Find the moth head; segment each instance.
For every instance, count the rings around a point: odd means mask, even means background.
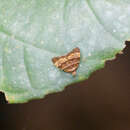
[[[60,59],[58,57],[54,57],[53,59],[52,57],[52,62],[54,63],[58,61]]]

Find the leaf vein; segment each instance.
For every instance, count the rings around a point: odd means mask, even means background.
[[[22,39],[17,36],[12,34],[8,31],[6,31],[3,27],[1,28],[0,26],[0,32],[7,36],[11,38],[12,36],[14,40],[18,41],[24,45],[27,45],[41,50],[44,51],[48,52],[52,54],[58,54],[55,52],[53,52],[47,49],[42,48],[38,47],[31,43]]]
[[[26,51],[24,46],[23,48],[23,54],[24,56],[23,57],[25,69],[26,73],[28,77],[28,81],[29,81],[31,87],[34,88],[33,86],[33,82],[31,78],[31,76],[28,69],[27,61],[26,56]]]
[[[96,13],[92,6],[91,5],[90,0],[85,0],[90,10],[91,10],[95,17],[98,23],[103,27],[105,31],[109,33],[112,37],[118,41],[122,40],[113,33],[106,28],[103,22],[102,23],[99,17]]]

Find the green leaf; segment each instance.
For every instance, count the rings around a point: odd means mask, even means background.
[[[0,90],[4,92],[6,96],[9,103],[19,103],[26,102],[31,99],[43,98],[47,94],[63,90],[66,85],[83,80],[89,77],[92,72],[98,69],[103,67],[106,60],[114,58],[115,54],[121,51],[125,46],[124,42],[130,38],[130,0],[0,0]],[[79,47],[81,51],[81,62],[77,71],[76,77],[73,77],[71,74],[63,72],[54,66],[51,60],[54,56],[60,56],[65,54],[72,50],[74,47]]]

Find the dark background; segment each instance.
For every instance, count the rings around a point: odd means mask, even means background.
[[[0,93],[0,130],[130,130],[130,43],[126,42],[127,46],[124,50],[124,54],[118,54],[116,59],[112,61],[107,61],[105,68],[104,68],[93,73],[88,80],[69,86],[62,92],[51,94],[40,100],[33,100],[28,103],[24,104],[7,104],[4,98],[4,94]]]

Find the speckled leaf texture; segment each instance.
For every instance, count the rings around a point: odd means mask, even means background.
[[[125,41],[130,39],[130,0],[0,0],[0,91],[4,92],[7,99],[9,103],[23,103],[28,101],[32,99],[39,99],[50,93],[62,91],[64,87],[72,83],[80,81],[88,78],[92,72],[103,67],[106,60],[114,58],[116,54],[120,52],[125,46]],[[79,47],[81,52],[81,59],[79,67],[77,71],[77,74],[74,78],[71,74],[63,72],[54,66],[51,60],[54,57],[63,55],[71,51],[74,47]]]

